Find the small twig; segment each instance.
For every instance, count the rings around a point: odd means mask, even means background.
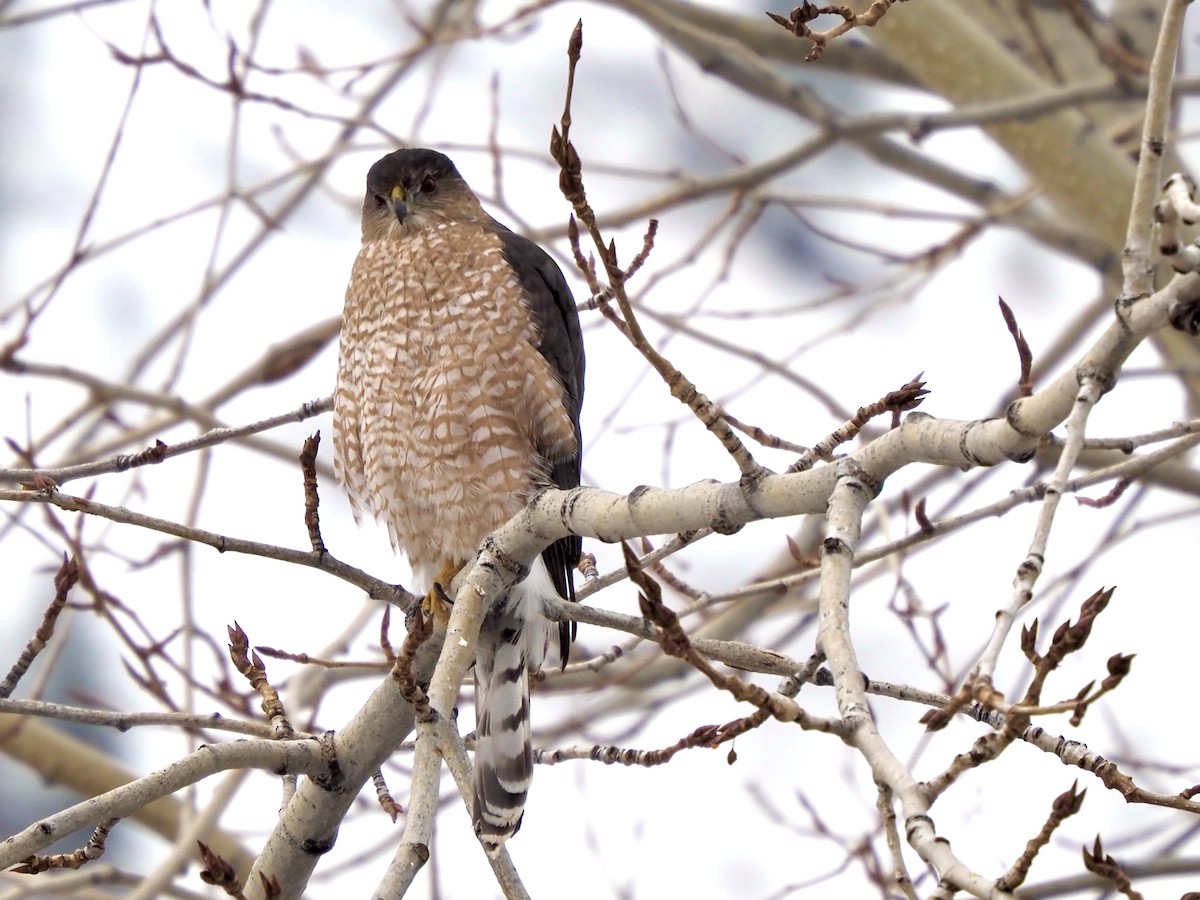
[[[375,788],[377,801],[382,809],[390,816],[392,822],[397,822],[398,816],[404,813],[404,807],[396,802],[389,790],[381,770],[377,770],[372,776],[372,782]]]
[[[841,721],[822,719],[811,716],[791,699],[779,693],[771,693],[757,685],[717,672],[704,656],[694,648],[681,626],[677,615],[663,603],[659,586],[641,567],[636,555],[626,542],[621,542],[630,579],[640,588],[639,606],[643,615],[657,627],[654,638],[668,655],[681,659],[707,677],[714,686],[730,693],[736,700],[748,702],[780,721],[797,723],[803,728],[833,733],[843,733]]]
[[[396,655],[390,640],[389,632],[390,628],[391,610],[391,605],[385,605],[382,617],[381,617],[379,634],[380,646],[388,663],[394,662]]]
[[[116,729],[124,732],[136,727],[159,726],[165,725],[197,733],[210,729],[257,737],[270,737],[268,727],[261,723],[229,718],[219,713],[146,712],[139,713],[76,707],[33,700],[10,700],[0,700],[0,713],[23,716],[40,717]]]
[[[1116,480],[1112,488],[1102,497],[1095,499],[1080,495],[1075,496],[1078,505],[1099,510],[1111,506],[1126,492],[1130,485],[1134,483],[1132,479],[1122,478]]]
[[[319,501],[317,487],[316,462],[320,439],[320,432],[318,431],[306,438],[299,458],[303,475],[305,510],[304,520],[313,552],[322,555],[327,552],[320,532],[319,513]]]
[[[9,698],[21,679],[52,637],[58,617],[65,605],[69,592],[79,578],[79,567],[75,557],[68,558],[64,555],[63,561],[54,578],[55,596],[45,611],[41,622],[33,637],[29,640],[19,657],[0,686],[0,698]]]
[[[721,414],[730,425],[748,436],[762,446],[785,450],[799,455],[808,452],[809,448],[799,445],[766,431],[758,426],[744,422],[730,414],[727,410],[722,409]]]
[[[1046,564],[1048,543],[1062,496],[1070,482],[1070,475],[1083,448],[1089,418],[1105,391],[1111,388],[1116,378],[1116,368],[1107,366],[1094,366],[1081,364],[1075,372],[1077,387],[1066,423],[1066,441],[1051,478],[1045,487],[1038,517],[1028,550],[1018,565],[1008,602],[996,611],[991,634],[973,669],[965,681],[975,700],[1003,703],[991,682],[1003,647],[1019,612],[1034,597],[1034,589]],[[1014,403],[1029,403],[1029,398]]]
[[[643,750],[607,745],[581,746],[562,748],[552,751],[534,750],[534,762],[543,765],[554,765],[565,761],[587,759],[609,765],[652,767],[668,763],[682,750],[694,748],[712,748],[716,746],[712,739],[718,726],[708,725],[700,727],[673,744],[659,749]]]
[[[1024,336],[1017,323],[1015,315],[1003,298],[998,298],[1000,309],[1008,330],[1014,341],[1018,352],[1020,367],[1020,373],[1018,381],[1018,396],[1025,397],[1032,396],[1033,391],[1031,377],[1033,359],[1031,350]]]
[[[0,501],[49,504],[64,510],[99,516],[117,522],[134,525],[213,547],[219,551],[247,554],[306,566],[326,572],[364,590],[371,599],[386,601],[403,609],[409,609],[420,600],[402,588],[382,581],[325,553],[317,554],[309,550],[298,550],[231,537],[130,511],[122,507],[112,506],[82,497],[62,493],[51,488],[36,490],[0,490]]]
[[[1091,633],[1095,620],[1107,606],[1116,588],[1098,589],[1081,604],[1079,619],[1075,623],[1065,622],[1056,629],[1046,653],[1039,655],[1036,650],[1036,642],[1039,624],[1036,618],[1030,625],[1021,629],[1021,650],[1034,666],[1034,674],[1023,698],[1023,705],[1035,705],[1040,702],[1043,688],[1048,675],[1056,669],[1068,655],[1082,650]]]
[[[886,784],[877,784],[877,806],[887,845],[893,864],[892,882],[903,894],[906,900],[919,900],[908,871],[902,848],[903,843],[900,837],[894,803],[894,793]]]
[[[332,659],[299,652],[293,652],[266,645],[256,645],[255,650],[263,656],[297,663],[303,665],[310,665],[328,669],[359,669],[367,671],[380,671],[390,668],[390,662],[384,662],[376,660],[358,661],[352,660]]]
[[[1051,811],[1038,834],[1026,844],[1026,848],[1009,870],[997,880],[997,887],[1003,891],[1012,892],[1023,884],[1030,868],[1039,851],[1048,844],[1055,831],[1066,819],[1076,814],[1080,809],[1087,793],[1086,789],[1079,792],[1076,781],[1070,789],[1059,795],[1053,802]]]
[[[660,580],[681,595],[693,600],[699,600],[704,596],[704,592],[690,585],[667,568],[660,559],[646,563]],[[641,540],[643,559],[654,552],[655,548],[648,538],[642,536]]]
[[[1112,882],[1113,887],[1131,900],[1143,900],[1143,894],[1133,889],[1131,881],[1121,866],[1112,856],[1105,854],[1102,847],[1101,839],[1098,834],[1090,853],[1086,847],[1082,849],[1083,862],[1087,870]]]
[[[261,709],[271,723],[273,735],[278,740],[288,740],[296,735],[288,719],[283,705],[278,693],[268,680],[262,660],[257,652],[250,651],[248,637],[235,621],[233,626],[227,628],[230,642],[228,646],[231,659],[239,673],[245,677],[251,686],[261,697]]]
[[[418,607],[411,619],[408,633],[392,668],[391,673],[402,695],[414,708],[418,722],[428,721],[432,715],[429,697],[418,683],[413,671],[413,663],[417,650],[433,633],[433,617],[426,617]]]
[[[853,417],[802,454],[799,459],[788,467],[786,472],[791,473],[810,470],[818,461],[830,459],[837,447],[853,439],[871,419],[886,412],[892,414],[892,428],[898,427],[900,413],[916,408],[930,392],[924,388],[925,382],[919,380],[924,373],[920,373],[899,389],[888,393],[882,398],[867,406],[859,408]]]
[[[802,4],[792,9],[788,18],[768,11],[767,16],[790,32],[811,42],[814,46],[804,60],[810,63],[820,58],[829,42],[857,27],[872,27],[882,18],[895,0],[874,0],[863,14],[855,14],[849,7],[837,5],[819,6],[805,0]],[[817,32],[809,27],[808,23],[825,14],[840,16],[843,22],[823,32]]]
[[[204,883],[221,888],[226,895],[236,898],[243,898],[243,884],[237,876],[234,866],[201,841],[197,841],[198,848],[203,867],[199,873],[199,877]]]
[[[998,696],[984,698],[984,702],[1005,714],[1003,727],[976,740],[968,751],[958,754],[943,773],[925,783],[925,792],[931,799],[945,792],[965,772],[995,759],[1029,728],[1031,716],[1072,710],[1074,720],[1081,719],[1088,705],[1117,686],[1128,672],[1132,657],[1117,655],[1109,659],[1109,674],[1100,690],[1090,696],[1093,684],[1089,684],[1069,703],[1060,706],[1041,708],[1039,704],[1046,679],[1067,656],[1082,649],[1090,635],[1095,619],[1106,608],[1114,589],[1098,590],[1083,602],[1077,623],[1065,622],[1057,629],[1045,654],[1037,654],[1038,621],[1022,629],[1021,648],[1034,667],[1034,674],[1020,704],[1004,704]],[[929,711],[919,719],[932,731],[942,728],[972,700],[972,687],[969,681],[942,708]]]
[[[1134,654],[1113,654],[1106,662],[1106,667],[1108,674],[1102,681],[1099,687],[1092,694],[1090,684],[1083,689],[1076,700],[1069,723],[1073,726],[1079,726],[1086,710],[1101,697],[1115,689],[1129,673]]]
[[[112,818],[98,825],[84,847],[71,853],[44,856],[32,855],[10,871],[22,874],[37,874],[54,869],[77,869],[103,856],[108,835],[119,819]]]
[[[104,460],[57,468],[37,469],[0,469],[0,483],[20,484],[33,482],[38,478],[49,478],[58,486],[78,478],[125,471],[141,466],[160,463],[164,460],[265,431],[294,422],[302,421],[333,409],[332,396],[309,402],[297,409],[250,424],[231,428],[215,428],[195,438],[170,445],[158,441],[144,450],[134,454],[120,454]]]
[[[570,140],[571,115],[570,110],[576,69],[582,50],[582,21],[573,30],[568,46],[568,70],[566,95],[559,127],[552,127],[550,153],[560,167],[559,186],[564,196],[573,207],[575,216],[588,232],[603,264],[613,298],[617,302],[625,327],[623,331],[639,352],[659,374],[675,398],[686,405],[731,455],[744,479],[752,480],[761,477],[767,471],[756,462],[725,420],[718,407],[673,365],[655,349],[642,330],[625,290],[625,283],[644,263],[652,250],[658,221],[650,219],[641,249],[627,268],[620,266],[615,242],[610,239],[606,241],[597,224],[595,213],[588,202],[582,176],[582,162],[576,149]],[[588,278],[593,295],[601,295],[592,264],[584,260],[576,241],[572,247],[577,264]],[[568,229],[575,234],[574,218]]]

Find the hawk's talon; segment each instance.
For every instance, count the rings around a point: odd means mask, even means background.
[[[443,628],[447,627],[453,602],[448,596],[440,583],[434,582],[432,587],[422,600],[421,607],[422,613],[435,619]]]
[[[454,577],[461,568],[460,564],[450,563],[437,573],[428,592],[422,600],[421,609],[424,614],[431,617],[439,623],[443,628],[447,628],[453,602],[442,585],[450,585]]]
[[[434,582],[431,593],[436,593],[439,599],[448,606],[453,607],[454,602],[448,595],[440,583]]]

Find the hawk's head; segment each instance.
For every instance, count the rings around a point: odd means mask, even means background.
[[[479,203],[449,158],[438,152],[427,149],[402,149],[391,153],[378,160],[368,172],[362,215],[363,241],[372,241],[390,236],[399,237],[407,230],[423,228],[434,222],[470,220],[485,215]]]

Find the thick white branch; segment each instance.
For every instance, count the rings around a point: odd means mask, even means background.
[[[297,772],[318,776],[327,775],[331,760],[319,739],[293,741],[263,741],[241,740],[203,746],[174,763],[125,785],[91,798],[38,821],[0,843],[0,868],[9,868],[65,836],[84,828],[92,828],[109,818],[124,818],[154,800],[168,796],[215,773],[235,769],[261,768],[274,772]]]
[[[440,779],[440,758],[436,751],[432,722],[417,722],[416,746],[410,782],[410,793],[403,836],[384,875],[372,896],[376,898],[398,898],[404,896],[418,873],[430,857],[434,822],[438,808]]]
[[[1149,88],[1138,163],[1123,255],[1124,294],[1134,296],[1149,293],[1153,284],[1153,268],[1150,257],[1152,225],[1151,209],[1161,181],[1161,169],[1171,106],[1172,86],[1185,10],[1192,0],[1172,0],[1166,4],[1150,71]]]
[[[285,808],[252,869],[245,891],[249,900],[262,900],[265,896],[259,876],[275,877],[281,885],[279,900],[291,900],[302,896],[313,871],[324,853],[333,848],[341,822],[363,786],[414,727],[413,708],[405,702],[393,678],[389,674],[376,688],[363,706],[334,738],[335,753],[340,767],[340,784],[331,785],[319,779],[304,779]],[[427,671],[432,668],[432,660],[419,658],[414,664],[414,672]],[[417,656],[428,656],[423,646]]]

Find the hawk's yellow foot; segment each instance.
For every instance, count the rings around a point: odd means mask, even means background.
[[[448,590],[454,577],[461,569],[462,565],[450,563],[439,571],[427,593],[423,598],[421,606],[422,613],[433,618],[444,628],[448,626],[452,602],[448,594]]]

